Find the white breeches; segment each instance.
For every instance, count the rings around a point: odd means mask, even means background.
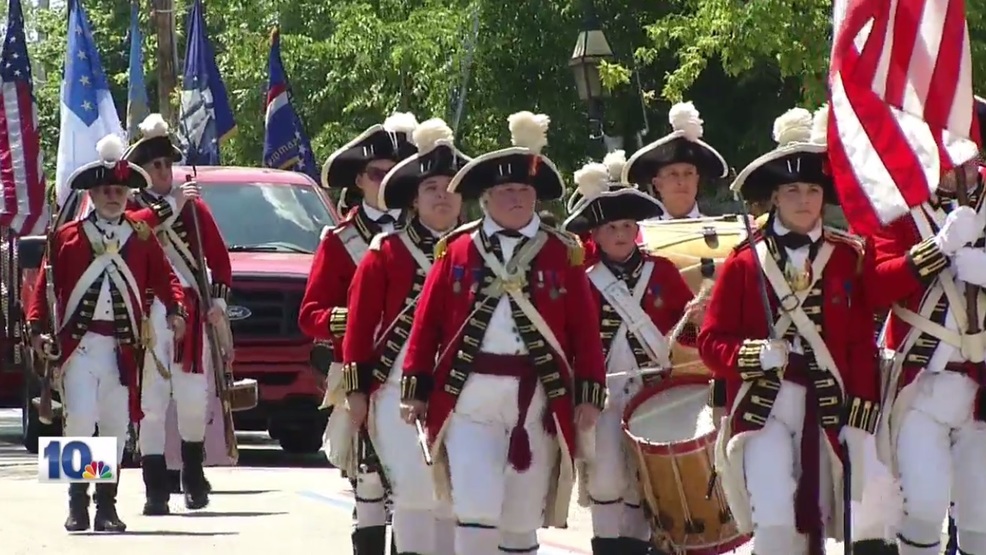
[[[179,435],[183,441],[200,442],[204,440],[208,416],[208,373],[197,374],[184,371],[183,364],[174,362],[175,354],[174,336],[164,320],[164,309],[156,307],[151,313],[155,336],[155,345],[153,354],[149,352],[145,355],[141,401],[143,416],[140,424],[139,445],[141,453],[145,455],[159,455],[165,453],[168,408],[174,399]],[[202,334],[204,361],[209,361],[209,347],[204,333]],[[170,380],[162,376],[158,363],[172,375]],[[155,305],[160,304],[159,300],[155,299]]]
[[[74,352],[63,366],[62,399],[65,412],[64,436],[92,437],[98,424],[100,437],[117,437],[117,465],[121,462],[128,436],[129,414],[129,390],[121,384],[116,352],[117,342],[114,338],[87,332]]]
[[[803,541],[795,531],[795,497],[800,471],[800,449],[804,416],[806,391],[805,387],[785,381],[781,386],[773,408],[765,426],[750,437],[744,449],[744,471],[752,508],[752,518],[757,531],[754,537],[754,551],[761,555],[789,555],[799,549],[793,542]],[[828,447],[823,443],[828,441],[824,433],[820,432],[820,505],[823,522],[828,522],[832,515],[833,487],[828,457]]]
[[[636,480],[636,465],[632,453],[628,448],[622,429],[622,417],[626,404],[639,389],[639,381],[622,379],[617,382],[610,379],[609,390],[611,395],[606,407],[597,421],[593,454],[587,462],[587,489],[592,505],[591,510],[594,536],[602,538],[631,537],[646,539],[650,536],[649,527],[639,525],[639,521],[647,522],[642,513],[640,495]]]
[[[519,413],[517,400],[519,380],[511,377],[472,374],[468,379],[459,397],[454,413],[450,415],[444,442],[447,450],[452,490],[453,513],[460,524],[456,541],[459,552],[468,552],[459,543],[462,532],[470,530],[469,525],[489,526],[509,533],[528,534],[542,527],[546,501],[553,472],[559,456],[558,441],[544,430],[543,419],[546,408],[546,395],[538,383],[525,420],[532,455],[530,468],[522,472],[516,471],[508,461],[508,448],[511,431],[517,422]],[[488,550],[477,549],[469,552],[484,555]],[[498,542],[498,537],[494,534],[491,541]]]
[[[388,382],[373,395],[373,412],[374,444],[391,484],[393,508],[393,525],[398,553],[415,553],[430,554],[436,552],[436,537],[445,534],[447,544],[455,530],[448,525],[453,521],[450,505],[437,500],[434,480],[431,468],[426,465],[418,443],[415,427],[405,422],[400,415],[400,384]]]
[[[911,387],[917,388],[912,405],[902,418],[897,440],[897,459],[900,483],[904,499],[905,518],[901,528],[901,535],[917,543],[929,543],[938,539],[930,530],[935,529],[940,533],[942,520],[949,510],[950,502],[955,502],[952,512],[959,530],[959,544],[964,553],[986,553],[986,475],[981,466],[986,459],[986,423],[974,420],[973,411],[977,387],[973,380],[964,375],[947,371],[936,374],[922,373]]]

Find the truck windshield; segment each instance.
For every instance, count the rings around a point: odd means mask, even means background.
[[[313,253],[319,244],[321,228],[335,224],[323,199],[312,186],[303,184],[282,184],[258,182],[250,183],[218,183],[200,182],[203,198],[210,208],[231,252],[242,251],[296,252]]]

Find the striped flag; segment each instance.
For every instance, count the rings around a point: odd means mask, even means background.
[[[908,213],[910,209],[927,201],[945,172],[975,157],[978,151],[978,131],[974,113],[970,45],[963,0],[835,0],[834,5],[834,37],[829,78],[831,109],[828,130],[828,143],[832,172],[846,216],[855,231],[867,234]]]
[[[2,192],[0,215],[0,225],[9,227],[15,235],[41,234],[47,225],[49,217],[38,127],[37,105],[33,93],[33,85],[24,29],[24,18],[20,0],[10,0],[8,10],[8,21],[0,58],[0,86],[2,90],[3,104],[0,114],[0,185]]]

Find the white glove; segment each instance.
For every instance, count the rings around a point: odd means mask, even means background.
[[[789,347],[786,342],[778,340],[774,340],[764,343],[759,354],[761,368],[766,370],[783,368],[787,362],[788,357]]]
[[[867,440],[873,436],[864,430],[848,426],[843,426],[839,435],[839,441],[848,445],[854,451],[862,449],[865,445]]]
[[[974,243],[983,230],[977,220],[976,212],[967,205],[954,210],[947,216],[944,224],[934,239],[939,249],[945,254],[950,256],[968,244]]]
[[[986,251],[980,249],[968,247],[963,247],[954,254],[953,262],[957,279],[969,283],[982,287],[986,286]]]

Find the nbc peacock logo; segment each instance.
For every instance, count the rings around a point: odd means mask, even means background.
[[[81,476],[85,480],[105,480],[113,478],[113,472],[111,466],[101,461],[92,461],[86,465]]]

